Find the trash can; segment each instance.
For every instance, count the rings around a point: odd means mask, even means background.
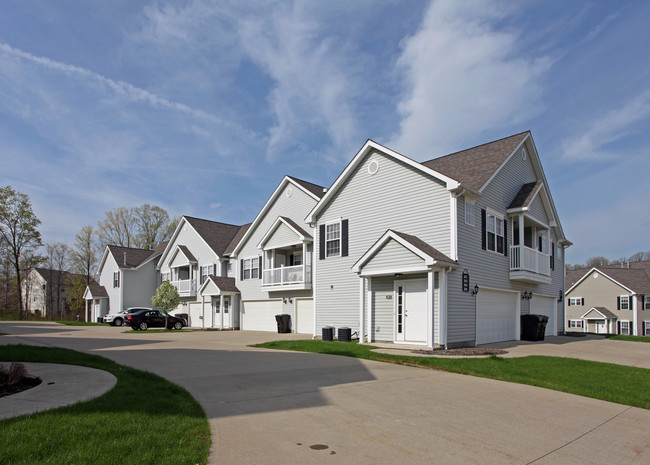
[[[338,330],[338,341],[341,342],[351,342],[351,328],[347,327],[340,327]]]
[[[289,333],[290,331],[290,315],[288,314],[281,314],[275,316],[277,324],[278,332],[279,333]]]
[[[529,341],[543,341],[544,339],[546,325],[548,321],[548,316],[535,314],[521,315],[521,339]]]
[[[103,317],[97,317],[97,323],[103,323]]]
[[[322,328],[322,340],[325,341],[333,341],[334,339],[334,327],[332,326],[327,326]]]

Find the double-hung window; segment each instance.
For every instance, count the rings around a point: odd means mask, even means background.
[[[584,298],[580,297],[572,297],[568,299],[568,305],[571,306],[584,306]]]
[[[487,221],[486,228],[487,232],[486,243],[486,249],[503,254],[504,250],[505,239],[504,234],[504,221],[503,219],[488,212],[486,220]]]
[[[117,271],[115,273],[114,271],[113,282],[113,287],[115,288],[119,288],[120,286],[120,273],[121,272]]]
[[[242,272],[242,280],[251,279],[259,279],[259,257],[255,257],[253,258],[243,259],[242,264],[243,267]]]
[[[569,327],[572,328],[582,328],[582,320],[569,320]]]
[[[630,308],[630,296],[625,295],[623,296],[619,296],[619,302],[618,309],[621,310],[629,310]]]
[[[644,301],[644,307],[643,305],[644,310],[650,310],[650,296],[645,296],[643,297]]]
[[[620,330],[619,334],[624,335],[631,335],[631,330],[630,325],[631,327],[630,321],[621,321],[619,322],[620,326]]]
[[[475,207],[474,203],[466,199],[465,200],[465,222],[467,225],[474,226],[475,224],[475,211],[474,207]]]
[[[201,266],[200,271],[200,285],[202,285],[206,280],[208,276],[212,274],[216,274],[216,265],[208,265],[204,266]]]
[[[337,222],[338,223],[327,224],[325,229],[326,235],[325,239],[326,251],[326,257],[335,256],[339,256],[341,253],[341,223]]]

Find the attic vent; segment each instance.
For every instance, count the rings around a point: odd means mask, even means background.
[[[290,187],[288,187],[285,192],[286,197],[291,197],[293,192],[293,189]]]
[[[525,147],[523,147],[521,153],[522,160],[526,160],[527,156],[527,151]]]
[[[379,168],[379,164],[377,160],[372,160],[369,164],[367,169],[369,174],[371,175],[375,175],[378,172]]]

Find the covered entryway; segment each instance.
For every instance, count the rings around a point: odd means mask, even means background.
[[[314,304],[313,299],[296,299],[296,317],[295,332],[303,334],[313,334],[314,330]]]
[[[242,301],[241,325],[241,329],[245,330],[268,331],[277,331],[277,323],[274,315],[283,314],[282,299],[277,300],[255,301]]]
[[[202,314],[204,318],[204,327],[211,327],[221,329],[229,329],[236,328],[237,320],[234,313],[234,307],[235,297],[239,295],[239,291],[235,285],[235,278],[221,277],[210,275],[207,277],[199,290],[202,301]]]
[[[557,336],[556,299],[552,297],[534,295],[530,301],[530,314],[536,314],[548,316],[548,321],[545,332],[545,336]]]
[[[426,343],[427,337],[427,278],[423,279],[397,280],[394,285],[395,291],[394,290],[395,321],[394,325],[395,331],[395,342],[418,343]]]
[[[519,304],[519,293],[481,288],[476,299],[476,345],[519,339],[519,315],[520,311]]]

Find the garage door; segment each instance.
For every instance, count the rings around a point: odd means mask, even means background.
[[[556,299],[552,297],[546,297],[534,295],[530,302],[530,314],[539,314],[548,316],[549,318],[546,328],[545,336],[553,336],[557,335],[556,303]]]
[[[188,308],[188,314],[189,318],[188,325],[192,327],[203,327],[203,321],[201,317],[202,315],[202,303],[189,303]]]
[[[277,332],[277,325],[275,315],[282,314],[282,300],[275,300],[273,301],[242,301],[241,324],[241,330],[272,331]]]
[[[313,334],[314,328],[314,306],[313,299],[300,299],[296,301],[296,332],[304,334]]]
[[[476,312],[476,323],[477,327],[476,344],[483,344],[517,339],[517,332],[519,327],[517,309],[518,297],[517,293],[481,289],[477,295]]]

